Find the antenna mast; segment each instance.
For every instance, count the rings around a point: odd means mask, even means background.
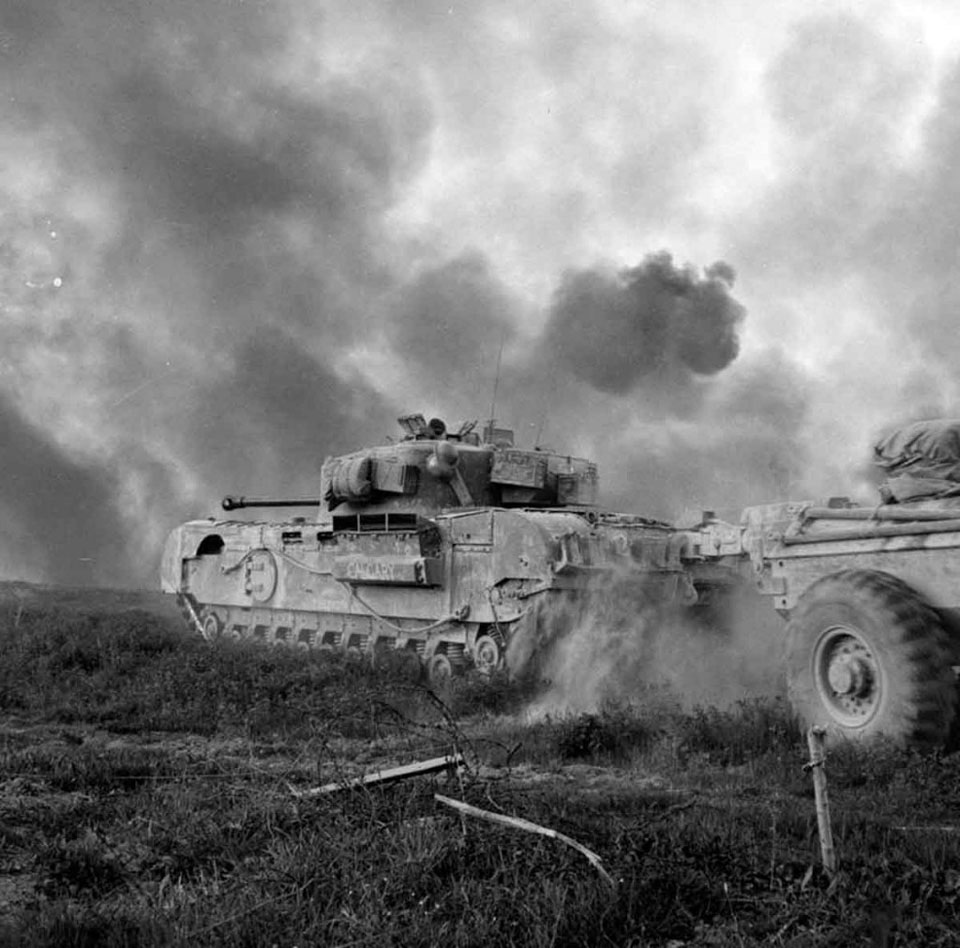
[[[547,412],[548,409],[545,406],[543,411],[541,414],[539,425],[537,429],[534,448],[539,449],[543,429],[545,424]]]
[[[545,402],[540,418],[539,425],[537,429],[535,444],[535,448],[539,448],[543,430],[546,422],[548,413],[553,400],[553,396],[556,386],[556,374],[550,376],[548,397]]]
[[[501,373],[502,356],[505,339],[505,329],[501,332],[501,337],[496,366],[496,370],[491,402],[491,406],[489,418],[489,423],[491,430],[495,421],[496,402]]]

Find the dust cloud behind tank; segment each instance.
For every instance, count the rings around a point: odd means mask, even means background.
[[[599,509],[597,466],[589,460],[514,444],[513,431],[488,423],[481,432],[474,421],[449,430],[443,421],[416,414],[400,417],[402,438],[324,461],[317,496],[305,498],[224,498],[225,510],[316,507],[315,518],[192,521],[173,530],[165,546],[161,588],[176,595],[189,624],[210,640],[227,636],[306,648],[339,649],[375,657],[392,651],[417,674],[425,667],[432,682],[442,681],[473,666],[486,673],[509,664],[516,672],[534,655],[537,643],[556,636],[559,615],[572,621],[596,591],[615,578],[659,602],[690,602],[697,597],[681,560],[688,538],[663,522]]]

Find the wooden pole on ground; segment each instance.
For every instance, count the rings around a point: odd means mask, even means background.
[[[295,796],[303,798],[329,794],[346,790],[384,785],[413,777],[437,773],[448,770],[456,770],[465,765],[465,760],[460,753],[445,756],[372,773],[350,780],[331,783],[307,790],[299,790],[290,785],[290,790]]]
[[[617,882],[603,867],[599,856],[582,844],[560,832],[524,819],[490,811],[435,793],[435,800],[464,814],[484,820],[557,840],[581,853],[612,888],[616,890]]]
[[[822,726],[812,726],[807,733],[810,756],[810,760],[804,769],[812,772],[822,862],[824,869],[829,877],[833,877],[836,871],[836,859],[830,818],[826,776],[824,767],[825,757],[824,739],[826,732]]]

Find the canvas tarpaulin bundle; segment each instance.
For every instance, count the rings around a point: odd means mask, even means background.
[[[893,501],[900,502],[927,497],[946,497],[960,494],[960,419],[938,419],[917,422],[899,429],[878,442],[874,448],[874,462],[887,473],[884,493]]]

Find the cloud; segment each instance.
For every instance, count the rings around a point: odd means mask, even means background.
[[[777,176],[742,217],[729,225],[730,254],[752,283],[752,328],[770,343],[782,346],[806,376],[808,466],[801,481],[815,494],[853,492],[870,499],[863,466],[873,440],[884,431],[927,412],[957,413],[955,312],[960,301],[953,257],[960,211],[955,170],[960,150],[955,104],[960,73],[955,63],[936,62],[931,45],[903,40],[912,30],[908,21],[895,32],[885,20],[842,14],[798,19],[765,71],[763,80],[776,140]]]

